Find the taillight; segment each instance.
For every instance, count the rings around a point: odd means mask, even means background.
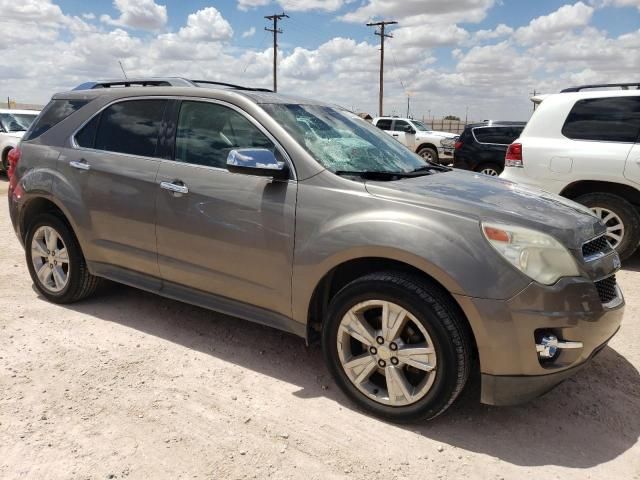
[[[10,180],[13,176],[17,168],[19,160],[20,160],[21,152],[18,147],[14,147],[8,154],[8,167],[7,174]]]
[[[19,188],[17,191],[16,188],[18,181],[17,176],[15,175],[20,158],[21,152],[18,147],[14,147],[8,154],[8,166],[7,175],[9,179],[9,193],[14,194],[19,193]]]
[[[454,146],[455,150],[459,150],[463,145],[463,142],[461,141],[456,141]]]
[[[513,143],[508,146],[505,158],[505,167],[524,167],[523,163],[522,152],[522,144],[518,143]]]

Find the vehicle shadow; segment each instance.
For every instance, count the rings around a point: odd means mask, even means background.
[[[473,452],[480,453],[522,466],[552,465],[580,468],[588,468],[614,459],[637,443],[640,433],[640,375],[637,369],[612,348],[606,347],[591,365],[545,396],[523,406],[498,408],[480,405],[476,389],[467,389],[450,411],[429,423],[398,426],[440,442]],[[294,394],[301,398],[328,397],[346,408],[357,409],[335,386],[325,369],[319,346],[305,347],[302,339],[279,331],[120,285],[109,285],[97,297],[66,307],[105,321],[114,322],[241,366],[300,387]]]
[[[635,272],[640,272],[640,248],[632,257],[628,259],[623,262],[622,269]]]

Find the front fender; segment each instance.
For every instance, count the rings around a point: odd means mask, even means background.
[[[476,297],[505,299],[510,297],[530,282],[497,256],[482,236],[477,219],[408,204],[401,204],[358,191],[330,190],[322,186],[300,184],[298,197],[296,242],[294,258],[292,298],[294,320],[306,322],[313,291],[325,275],[337,266],[350,260],[373,257],[399,261],[417,268],[437,281],[452,294]]]

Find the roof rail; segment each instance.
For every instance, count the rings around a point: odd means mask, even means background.
[[[227,83],[223,82],[212,81],[206,80],[191,80],[189,81],[195,84],[201,84],[212,85],[223,86],[235,89],[251,91],[268,92],[273,92],[273,90],[265,88],[253,87],[246,87],[234,84]]]
[[[199,87],[202,85],[215,85],[240,90],[270,92],[270,89],[246,87],[229,83],[204,80],[194,80],[178,77],[150,77],[148,78],[136,78],[86,82],[74,88],[73,90],[83,90],[118,87],[145,87],[160,86],[191,87]]]
[[[588,89],[603,88],[607,88],[618,87],[624,90],[628,90],[632,87],[637,87],[634,89],[640,89],[640,83],[614,83],[612,84],[595,84],[572,87],[561,90],[561,93],[577,92]]]

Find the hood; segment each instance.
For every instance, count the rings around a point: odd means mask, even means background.
[[[367,181],[365,185],[368,192],[373,195],[393,200],[446,211],[478,220],[522,226],[551,234],[569,248],[580,249],[583,243],[605,232],[605,226],[585,207],[562,197],[513,183],[499,178],[457,170],[388,182],[374,181]]]

